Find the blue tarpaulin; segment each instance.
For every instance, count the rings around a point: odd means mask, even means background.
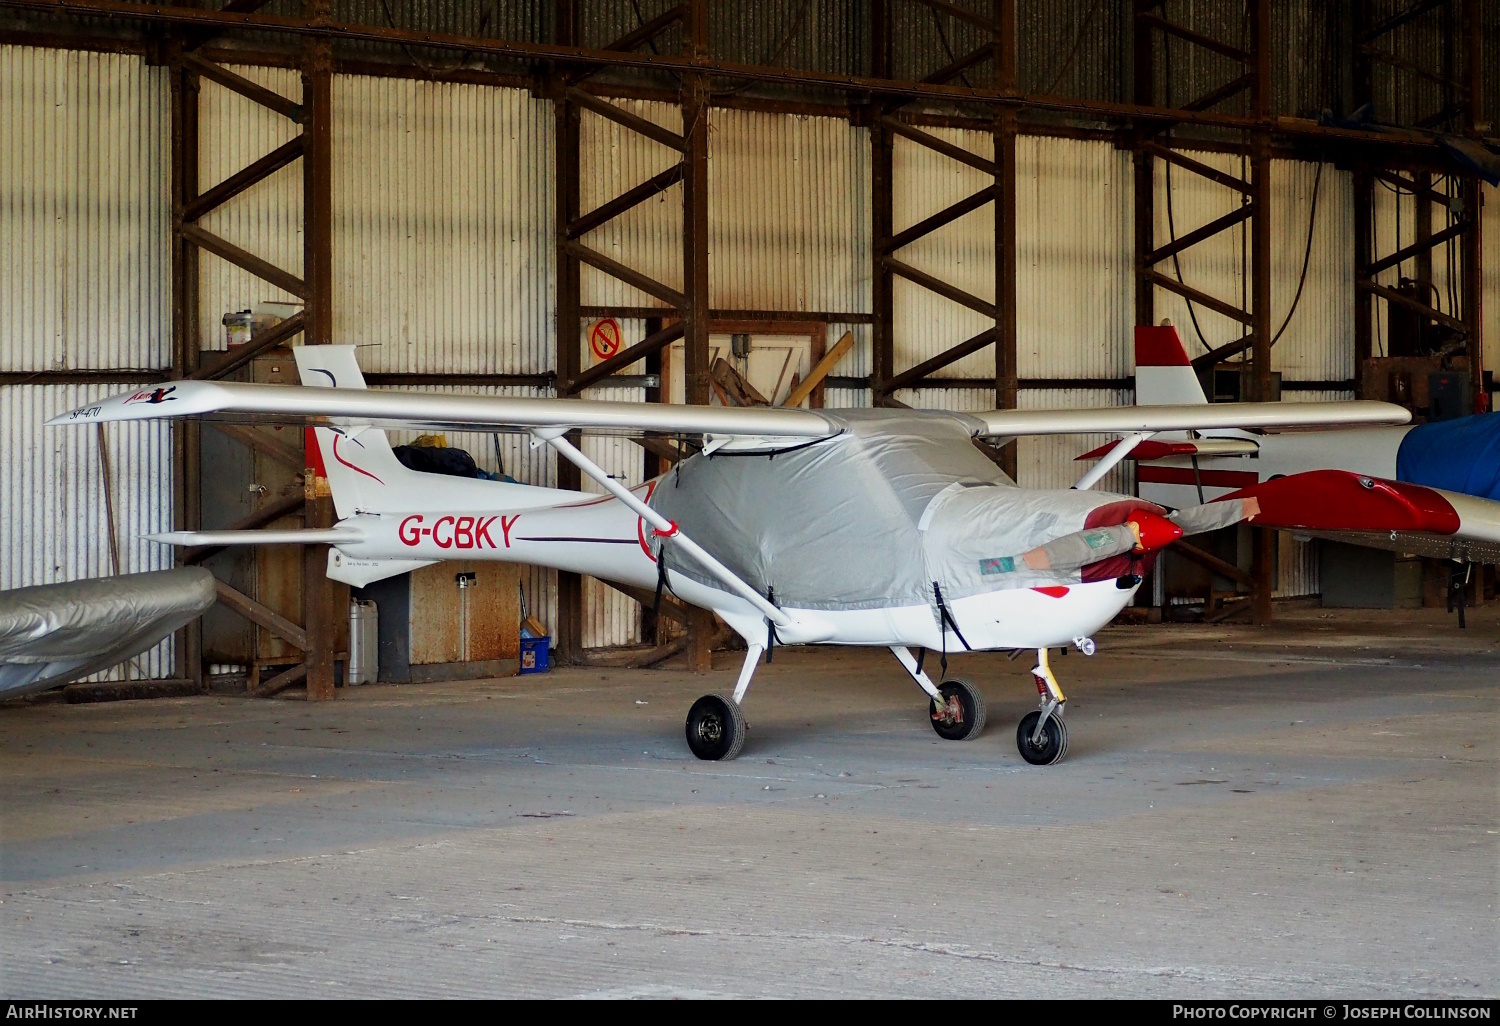
[[[1500,413],[1471,416],[1417,426],[1405,435],[1397,454],[1397,480],[1492,499],[1500,500]]]

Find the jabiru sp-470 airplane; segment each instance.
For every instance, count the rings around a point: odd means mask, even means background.
[[[1414,425],[1358,426],[1316,431],[1273,431],[1239,428],[1157,433],[1149,439],[1130,436],[1080,455],[1079,460],[1124,456],[1136,462],[1139,496],[1166,507],[1197,504],[1250,489],[1260,496],[1263,511],[1275,518],[1257,523],[1294,529],[1300,534],[1465,563],[1500,563],[1500,414],[1486,413]],[[1209,406],[1208,401],[1175,327],[1168,324],[1136,327],[1136,403],[1141,406]],[[1338,501],[1351,480],[1367,482],[1361,502]]]
[[[702,760],[738,755],[747,735],[742,703],[760,658],[773,645],[831,644],[888,647],[928,698],[932,726],[943,739],[978,737],[986,719],[982,693],[964,680],[931,678],[924,670],[925,653],[964,650],[1035,650],[1039,707],[1017,726],[1018,750],[1030,764],[1054,764],[1066,754],[1065,695],[1048,664],[1048,650],[1073,645],[1092,654],[1092,635],[1129,604],[1158,550],[1178,538],[1254,518],[1268,526],[1283,526],[1254,487],[1180,510],[1092,488],[1132,447],[1118,445],[1068,490],[1021,489],[973,443],[1031,435],[1118,432],[1139,443],[1162,431],[1399,425],[1410,415],[1398,406],[1374,402],[1201,404],[1062,410],[999,410],[974,414],[900,409],[840,410],[717,407],[367,391],[351,346],[314,346],[295,349],[303,387],[184,380],[114,397],[54,418],[57,424],[182,417],[298,421],[311,425],[339,519],[335,527],[292,531],[178,532],[153,537],[177,545],[321,543],[329,545],[328,576],[358,586],[448,558],[500,560],[547,566],[646,588],[664,587],[687,603],[711,610],[742,637],[749,648],[732,694],[707,694],[693,703],[685,724],[688,746]],[[393,455],[384,427],[527,432],[598,483],[604,495],[411,471]],[[702,446],[662,476],[631,489],[612,478],[565,437],[572,430],[696,437]],[[1270,507],[1284,520],[1298,509],[1295,477],[1271,483]],[[1367,500],[1366,480],[1349,475],[1319,492],[1350,502]]]

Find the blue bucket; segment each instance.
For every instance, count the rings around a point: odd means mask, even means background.
[[[520,642],[520,674],[544,673],[550,669],[550,637],[522,638]]]

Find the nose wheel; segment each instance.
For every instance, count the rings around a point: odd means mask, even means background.
[[[1055,714],[1049,716],[1045,724],[1038,730],[1042,715],[1041,710],[1033,712],[1022,718],[1017,729],[1017,747],[1024,760],[1033,765],[1052,765],[1062,760],[1066,755],[1068,744],[1068,734],[1065,722]]]
[[[1023,759],[1031,765],[1054,765],[1066,756],[1068,744],[1068,731],[1062,717],[1066,706],[1066,698],[1050,669],[1047,649],[1038,649],[1038,665],[1032,670],[1042,708],[1023,717],[1017,728],[1017,747]],[[1090,640],[1087,650],[1079,643],[1080,650],[1091,652],[1093,645]]]

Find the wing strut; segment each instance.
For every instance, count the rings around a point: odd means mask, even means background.
[[[676,543],[732,591],[749,602],[774,623],[782,627],[791,627],[793,620],[691,539],[680,531],[678,525],[651,508],[627,488],[614,479],[567,440],[563,433],[566,429],[554,428],[533,432],[534,437],[545,442],[650,524],[659,537]]]
[[[1141,443],[1149,439],[1154,432],[1135,432],[1122,439],[1102,458],[1072,487],[1076,490],[1086,490],[1090,488],[1134,450]]]

